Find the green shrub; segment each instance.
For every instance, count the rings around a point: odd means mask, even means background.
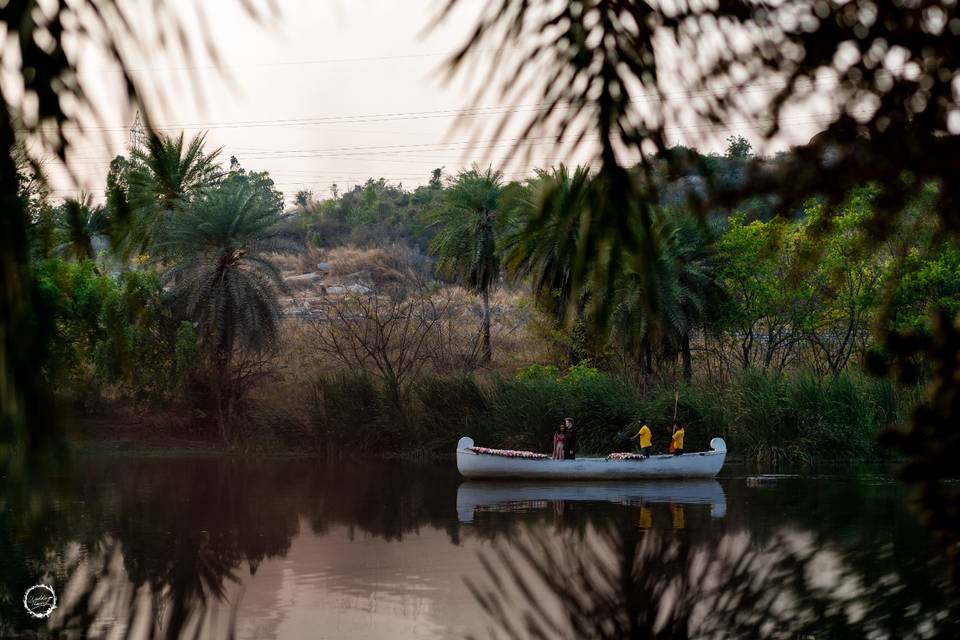
[[[175,351],[174,366],[176,383],[182,387],[186,386],[195,370],[200,359],[199,340],[195,329],[191,322],[183,320],[178,326],[175,337]]]
[[[520,369],[516,375],[516,380],[520,381],[546,379],[554,380],[558,378],[560,374],[559,369],[553,365],[548,365],[532,364]]]
[[[582,452],[602,452],[614,450],[620,445],[618,435],[637,419],[641,406],[639,394],[627,385],[595,370],[582,366],[572,367],[568,374],[558,379],[545,376],[497,381],[490,394],[490,434],[496,445],[546,451],[550,449],[554,432],[565,417],[573,417],[578,430],[579,448]]]
[[[563,376],[562,381],[567,384],[579,384],[609,378],[606,374],[602,373],[597,369],[581,362],[568,368],[567,372]]]
[[[844,373],[837,377],[816,375],[812,372],[797,372],[782,374],[756,369],[743,371],[723,394],[725,401],[724,419],[731,449],[765,463],[817,459],[857,459],[872,458],[882,454],[877,444],[879,432],[901,419],[914,401],[914,394],[900,390],[889,383],[852,373]]]
[[[480,442],[489,440],[489,424],[486,418],[489,408],[486,396],[476,379],[468,375],[445,377],[429,375],[420,379],[413,385],[413,407],[416,438],[412,444],[419,449],[452,451],[458,439],[468,434]]]
[[[314,396],[311,408],[311,419],[318,450],[327,454],[356,454],[374,451],[394,451],[399,449],[401,433],[395,418],[388,413],[388,403],[383,392],[373,378],[365,374],[342,373],[318,378],[313,385]]]
[[[581,454],[602,454],[624,448],[620,436],[643,418],[653,431],[655,451],[666,452],[674,416],[686,427],[686,448],[691,451],[708,450],[711,438],[722,435],[733,453],[768,464],[815,459],[863,459],[883,454],[877,444],[877,433],[904,416],[917,395],[855,373],[825,378],[809,372],[783,374],[757,369],[744,370],[727,385],[685,384],[679,388],[664,387],[643,392],[625,382],[581,363],[561,374],[555,367],[528,366],[511,378],[496,378],[484,385],[472,376],[424,376],[414,383],[401,410],[390,404],[377,381],[365,375],[345,374],[321,377],[316,384],[312,423],[320,450],[335,452],[370,452],[451,451],[457,439],[467,434],[483,445],[549,452],[554,432],[565,417],[575,418]]]

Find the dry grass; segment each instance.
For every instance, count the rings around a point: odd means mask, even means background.
[[[516,370],[533,362],[544,362],[551,361],[553,356],[551,348],[536,332],[535,313],[529,293],[506,289],[499,289],[491,295],[492,315],[491,340],[493,347],[493,360],[490,369],[497,372],[512,376]],[[473,296],[478,324],[482,308],[479,296]]]
[[[392,244],[387,246],[372,248],[360,248],[352,246],[342,246],[328,250],[323,256],[323,260],[331,265],[330,281],[342,283],[360,282],[381,287],[428,279],[432,270],[429,259],[419,252],[403,244]]]
[[[538,324],[533,321],[535,313],[528,295],[516,291],[498,290],[491,296],[492,312],[491,336],[493,348],[493,361],[485,368],[487,372],[512,376],[516,370],[533,362],[548,362],[554,359],[554,349],[538,332]],[[444,351],[461,356],[437,364],[436,373],[458,373],[476,368],[469,365],[469,354],[476,348],[482,316],[482,305],[480,297],[460,287],[442,287],[434,295],[447,299],[444,305],[447,311],[442,334],[446,343]],[[317,373],[336,371],[343,367],[340,363],[321,357],[311,343],[312,330],[307,321],[297,318],[290,318],[284,321],[282,332],[283,361],[289,375],[293,380],[308,381]]]
[[[322,251],[312,247],[299,256],[271,256],[272,261],[284,276],[286,287],[298,297],[310,297],[311,293],[319,295],[324,287],[360,284],[380,289],[432,281],[432,261],[417,250],[403,244],[392,244],[381,247],[363,248],[352,246],[342,246]],[[330,272],[322,272],[317,269],[320,262],[330,265]]]
[[[309,245],[303,253],[295,254],[271,254],[269,257],[271,261],[285,276],[309,273],[317,269],[317,264],[323,261],[319,250]]]

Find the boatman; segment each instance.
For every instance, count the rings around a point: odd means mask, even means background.
[[[683,426],[679,423],[675,422],[670,449],[674,455],[679,455],[683,454],[684,444],[684,436],[685,434]]]
[[[639,430],[635,435],[631,436],[631,440],[635,440],[639,444],[640,454],[645,458],[649,458],[652,447],[652,435],[651,431],[643,419],[638,422],[641,425]]]

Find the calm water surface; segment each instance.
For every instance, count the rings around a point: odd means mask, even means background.
[[[578,636],[563,616],[573,608],[614,619],[635,601],[583,563],[616,571],[626,557],[641,568],[635,595],[655,610],[678,610],[697,629],[723,609],[738,612],[722,623],[731,629],[760,624],[743,618],[743,611],[769,607],[756,620],[825,620],[823,637],[832,637],[847,625],[873,624],[880,637],[943,632],[952,598],[932,545],[905,506],[903,490],[879,467],[843,466],[806,471],[803,476],[756,484],[745,470],[730,466],[717,481],[630,483],[485,483],[460,481],[453,463],[374,462],[329,464],[297,460],[166,459],[110,457],[84,457],[63,477],[35,479],[26,486],[5,483],[0,525],[0,633],[11,634],[69,628],[79,636],[110,637],[165,635],[175,628],[196,637],[394,639],[488,636],[490,630],[531,613],[519,581],[534,580],[544,626],[559,619],[558,635]],[[61,603],[49,621],[31,621],[20,603],[24,589],[41,580],[55,587]],[[662,587],[680,576],[677,589]]]

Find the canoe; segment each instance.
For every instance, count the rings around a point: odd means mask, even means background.
[[[654,455],[647,459],[635,459],[579,458],[575,460],[555,460],[547,458],[510,457],[489,453],[479,453],[473,450],[474,442],[470,437],[464,437],[459,440],[456,453],[458,470],[462,476],[472,479],[541,479],[564,480],[623,480],[669,478],[713,478],[718,474],[724,463],[727,449],[724,440],[718,437],[710,441],[711,451],[670,455]]]
[[[693,479],[689,480],[619,481],[602,481],[585,483],[565,481],[507,481],[497,482],[467,481],[458,486],[456,506],[460,522],[472,522],[476,511],[521,511],[550,502],[608,502],[624,504],[646,504],[663,503],[689,505],[709,505],[711,518],[723,518],[726,513],[726,500],[724,491],[716,480]]]

